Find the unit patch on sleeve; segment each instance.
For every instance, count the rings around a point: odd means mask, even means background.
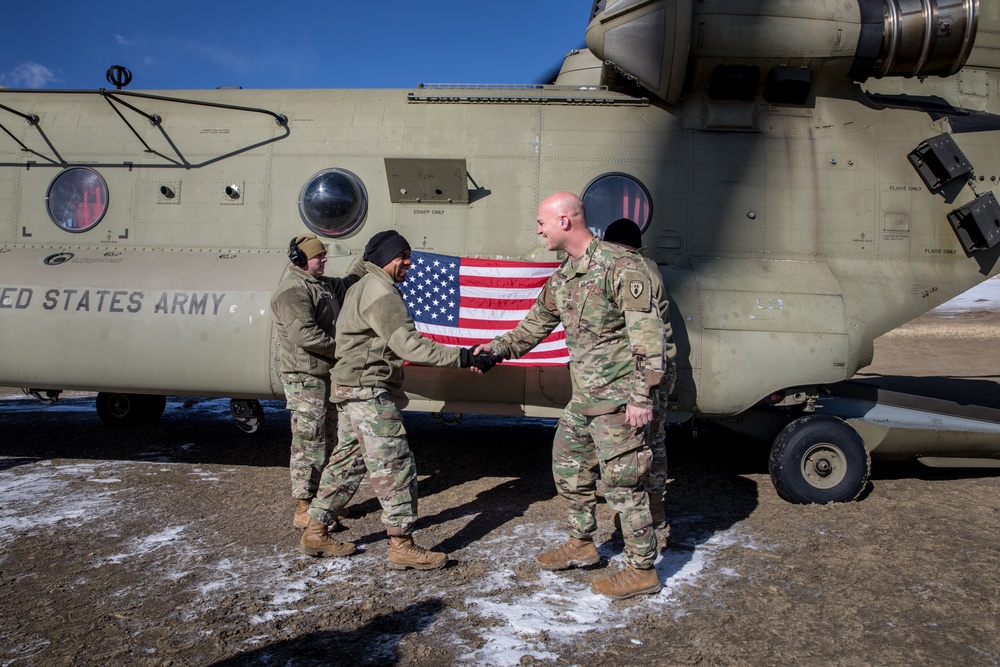
[[[651,291],[649,277],[640,272],[632,270],[625,270],[622,275],[622,283],[625,291],[624,298],[624,309],[635,311],[649,311],[651,307]]]

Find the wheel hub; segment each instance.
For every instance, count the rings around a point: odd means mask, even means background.
[[[840,448],[830,443],[817,443],[808,449],[802,457],[800,469],[803,478],[813,487],[819,489],[829,489],[835,487],[845,478],[847,471],[846,457]]]
[[[128,414],[131,408],[131,403],[128,396],[124,394],[115,394],[109,402],[109,407],[110,411],[115,418],[125,418]]]

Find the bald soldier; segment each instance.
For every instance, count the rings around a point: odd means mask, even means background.
[[[599,474],[606,486],[605,500],[622,518],[626,565],[620,572],[594,582],[593,591],[619,599],[659,592],[661,584],[654,568],[657,546],[648,499],[642,483],[652,459],[646,436],[653,413],[654,399],[664,371],[664,326],[652,298],[650,273],[640,256],[620,246],[600,241],[588,228],[582,201],[570,192],[559,192],[544,199],[537,210],[537,231],[550,251],[565,251],[566,259],[547,281],[532,308],[515,329],[472,351],[496,353],[501,358],[519,358],[537,345],[561,323],[565,327],[573,394],[560,419],[553,445],[553,474],[559,494],[569,502],[569,539],[555,550],[536,556],[542,569],[557,570],[588,566],[600,561],[593,539],[596,529],[596,482]]]

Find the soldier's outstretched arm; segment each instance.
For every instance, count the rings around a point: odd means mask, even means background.
[[[492,342],[475,347],[474,352],[488,351],[503,358],[520,358],[544,340],[560,324],[560,317],[554,296],[550,288],[550,283],[546,282],[532,307],[519,324],[511,331],[495,338]]]
[[[323,280],[329,285],[336,295],[338,302],[342,305],[347,290],[361,279],[367,272],[366,264],[363,260],[361,254],[352,263],[344,277],[324,277]]]
[[[405,361],[429,366],[452,367],[461,367],[461,355],[460,348],[443,345],[424,336],[417,331],[414,323],[406,308],[401,296],[394,292],[389,292],[373,303],[365,312],[368,323],[379,336],[386,341],[389,347],[397,356]]]

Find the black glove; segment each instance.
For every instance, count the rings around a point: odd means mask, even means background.
[[[478,369],[485,373],[492,369],[495,365],[502,363],[503,359],[499,356],[489,352],[483,352],[473,357],[473,365]]]
[[[461,367],[466,368],[473,366],[484,373],[488,372],[497,364],[503,362],[500,356],[484,351],[477,354],[473,354],[474,347],[460,349],[461,359]]]

